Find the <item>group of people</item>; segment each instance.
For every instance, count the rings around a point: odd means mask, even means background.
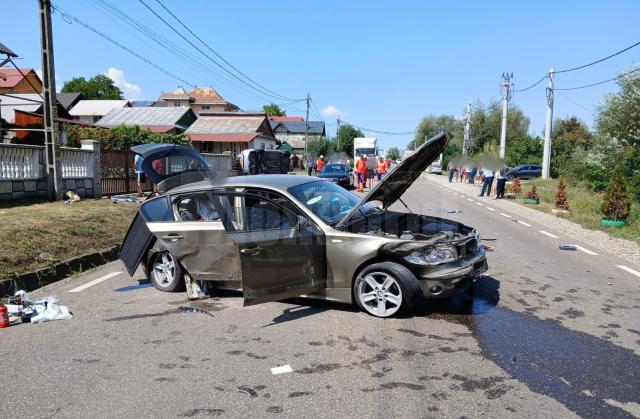
[[[488,167],[481,168],[474,166],[457,166],[454,162],[450,162],[447,168],[449,183],[453,182],[454,175],[457,182],[464,183],[468,183],[472,185],[481,185],[480,197],[487,196],[491,196],[492,188],[495,179],[496,183],[494,198],[499,199],[504,198],[506,180],[506,174],[509,168],[503,165],[498,171]]]
[[[376,177],[378,181],[381,181],[390,168],[392,161],[381,156],[379,156],[374,169],[368,165],[368,160],[366,155],[362,154],[355,164],[356,184],[356,188],[358,192],[362,192],[364,188],[371,187],[373,184],[374,177]]]

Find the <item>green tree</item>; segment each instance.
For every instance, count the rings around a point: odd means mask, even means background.
[[[537,165],[541,164],[543,155],[543,140],[538,137],[531,137],[527,135],[523,137],[508,139],[507,144],[505,158],[506,164],[512,167],[523,164],[533,164]]]
[[[113,82],[109,77],[103,74],[99,74],[87,80],[83,77],[75,77],[64,83],[61,92],[66,93],[74,92],[81,93],[85,99],[122,99],[122,92]]]
[[[335,142],[334,151],[341,152],[345,153],[353,159],[354,138],[364,137],[364,134],[358,129],[348,124],[344,124],[340,126],[340,127],[334,140]]]
[[[286,111],[280,108],[280,106],[274,103],[270,103],[272,104],[265,105],[263,106],[263,110],[267,116],[277,116],[282,117],[286,116]]]
[[[478,101],[471,113],[470,130],[470,136],[472,141],[469,152],[474,155],[486,150],[488,144],[499,145],[501,129],[502,113],[502,106],[493,106],[487,109]],[[510,139],[523,138],[528,137],[528,133],[530,122],[529,118],[525,115],[519,107],[512,105],[509,109],[507,116],[507,143]]]
[[[314,156],[325,155],[329,154],[327,153],[333,150],[333,146],[332,141],[324,137],[310,137],[307,145],[307,149],[308,153]]]
[[[386,153],[386,158],[389,159],[393,160],[395,161],[399,159],[401,155],[400,151],[398,147],[393,146],[388,149]]]
[[[586,124],[574,116],[567,119],[555,119],[552,132],[552,148],[551,171],[552,177],[557,177],[567,167],[572,164],[571,160],[578,149],[587,150],[591,147],[592,140],[592,136]]]
[[[430,138],[438,134],[442,130],[450,132],[454,135],[453,141],[458,142],[461,146],[463,131],[463,122],[450,115],[427,115],[422,119],[418,125],[414,139],[407,145],[410,150],[414,150]]]

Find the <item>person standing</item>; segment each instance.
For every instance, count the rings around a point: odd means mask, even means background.
[[[366,185],[367,165],[367,157],[363,153],[357,161],[355,166],[356,170],[357,180],[357,191],[361,193]]]
[[[380,181],[382,180],[388,169],[388,165],[384,158],[381,155],[378,160],[377,166],[376,168],[377,180]]]
[[[322,172],[323,169],[325,165],[324,156],[322,155],[320,155],[316,162],[316,172],[317,174],[321,172]]]
[[[449,183],[452,183],[454,172],[457,172],[457,169],[455,165],[452,161],[449,161],[447,166],[448,174],[448,179]]]
[[[311,156],[307,156],[305,160],[305,163],[307,167],[307,170],[308,176],[312,176],[312,172],[314,164],[312,159]]]
[[[498,172],[496,177],[497,181],[496,188],[496,195],[495,199],[500,199],[504,198],[504,196],[506,180],[505,173],[506,175],[506,167],[503,166]]]
[[[136,174],[137,188],[138,196],[140,197],[144,196],[143,190],[143,186],[146,181],[145,175],[142,169],[142,164],[144,160],[141,155],[136,154],[134,161],[134,169]]]
[[[491,194],[492,185],[494,178],[494,171],[488,168],[483,168],[482,172],[484,179],[481,192],[479,196],[483,197],[486,191],[488,198]]]

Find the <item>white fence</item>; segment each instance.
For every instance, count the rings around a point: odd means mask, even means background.
[[[19,145],[13,144],[0,144],[0,180],[29,180],[40,179],[44,177],[44,147],[40,146]],[[60,150],[60,160],[62,168],[62,178],[94,178],[94,163],[95,153],[90,149],[84,149],[68,148],[62,147]]]
[[[15,145],[9,144],[0,144],[0,180],[24,180],[43,178],[42,159],[43,148],[38,146]]]

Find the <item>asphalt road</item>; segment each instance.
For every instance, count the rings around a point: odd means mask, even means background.
[[[462,195],[421,180],[404,197],[412,211],[455,219],[478,228],[493,250],[488,257],[490,272],[480,280],[472,305],[465,295],[435,303],[424,303],[413,316],[379,320],[345,305],[298,299],[243,308],[240,294],[218,292],[217,297],[191,304],[183,294],[163,294],[149,287],[141,273],[131,280],[115,262],[97,271],[53,285],[39,294],[53,293],[76,314],[74,319],[35,325],[20,325],[0,330],[0,355],[2,359],[4,389],[0,394],[2,413],[31,417],[196,417],[200,416],[305,417],[631,417],[640,415],[640,294],[638,277],[617,265],[640,269],[586,243],[579,243],[586,251],[559,251],[558,243],[575,241],[509,211],[488,209],[493,201],[467,193]],[[197,305],[214,316],[179,309]],[[292,371],[273,375],[271,368],[289,365]],[[255,397],[237,389],[246,385]]]

